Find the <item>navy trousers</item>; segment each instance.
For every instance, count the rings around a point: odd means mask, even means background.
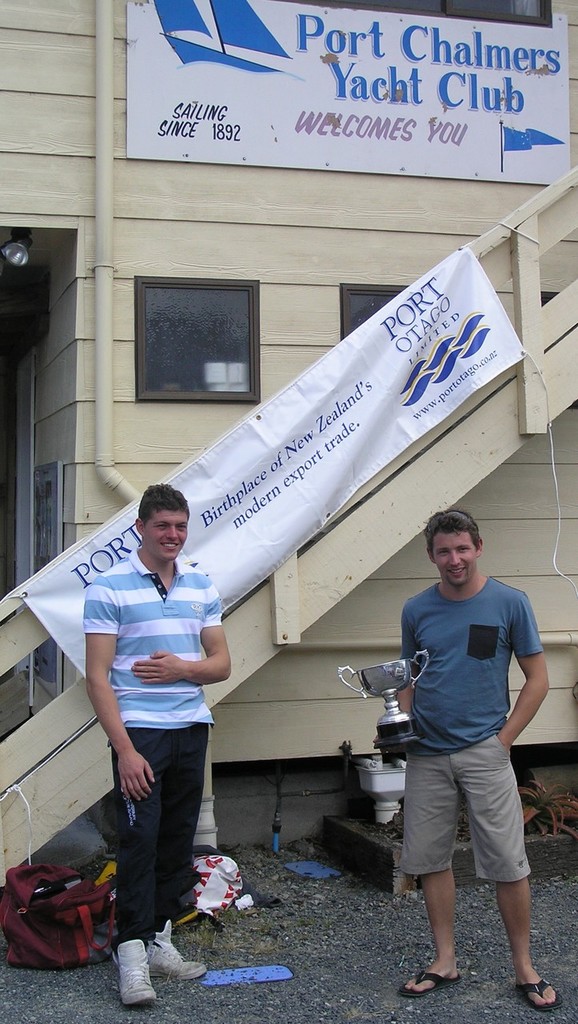
[[[204,784],[204,768],[208,738],[208,724],[200,723],[173,730],[129,728],[128,733],[136,749],[150,764],[155,776],[151,794],[145,799],[134,801],[121,795],[116,753],[112,750],[112,758],[118,838],[117,863],[117,944],[139,938],[146,944],[181,909],[179,898],[190,886],[193,842],[199,816]]]

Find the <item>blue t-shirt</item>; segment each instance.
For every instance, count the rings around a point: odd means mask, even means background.
[[[449,600],[441,596],[436,584],[407,601],[402,612],[402,658],[412,658],[417,651],[427,649],[430,657],[429,664],[417,682],[413,697],[413,714],[423,739],[411,743],[411,753],[426,755],[454,752],[480,742],[498,733],[505,723],[510,706],[508,684],[508,673],[512,652],[518,657],[526,657],[542,651],[536,620],[526,594],[489,577],[479,594],[465,600]]]

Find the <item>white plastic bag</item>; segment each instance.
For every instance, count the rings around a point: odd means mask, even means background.
[[[219,854],[195,856],[193,860],[193,868],[200,876],[193,889],[197,910],[202,913],[213,916],[215,912],[227,909],[236,899],[242,891],[242,881],[240,871],[235,861]]]

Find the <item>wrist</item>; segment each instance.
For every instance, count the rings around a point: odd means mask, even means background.
[[[133,743],[128,736],[120,739],[116,742],[110,741],[116,753],[119,758],[129,755],[135,750]]]
[[[497,738],[506,749],[506,750],[510,751],[514,739],[510,739],[507,734],[504,730],[500,730],[497,735]]]

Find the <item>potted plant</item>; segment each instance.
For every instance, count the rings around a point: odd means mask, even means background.
[[[578,798],[560,785],[547,786],[533,779],[527,785],[519,787],[526,834],[525,844],[533,880],[578,874]],[[416,880],[400,871],[399,864],[403,834],[403,811],[398,811],[387,824],[377,824],[363,820],[324,817],[324,841],[350,869],[371,878],[372,882],[389,892],[399,894],[416,888]],[[466,808],[462,803],[458,823],[457,839],[452,863],[456,886],[470,886],[480,884],[476,876]]]
[[[532,780],[525,786],[518,787],[522,802],[524,825],[528,834],[537,833],[542,836],[551,835],[557,836],[562,832],[567,833],[578,841],[578,830],[568,822],[578,823],[578,798],[559,785],[547,786],[537,780]]]

